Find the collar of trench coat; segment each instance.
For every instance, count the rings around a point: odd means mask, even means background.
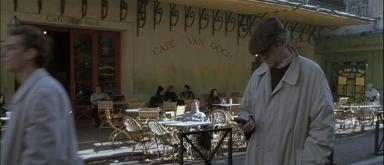
[[[26,95],[26,94],[36,83],[38,81],[43,77],[50,74],[44,69],[40,68],[41,69],[36,69],[20,86],[15,95],[12,101],[12,103],[16,103],[22,100]]]
[[[285,82],[291,85],[295,85],[297,82],[300,75],[300,63],[299,58],[301,57],[297,54],[295,54],[289,67],[287,71],[272,93],[272,95],[278,91],[281,87],[281,83],[284,82]],[[260,67],[260,68],[255,71],[255,74],[259,75],[257,76],[262,76],[269,72],[269,68],[267,64],[265,63],[263,63]]]

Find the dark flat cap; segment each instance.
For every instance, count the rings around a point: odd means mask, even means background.
[[[249,46],[249,50],[252,56],[253,55],[258,54],[263,51],[265,51],[272,44],[276,41],[277,36],[286,30],[281,22],[275,17],[269,17],[262,19],[258,24],[255,31],[252,35],[250,39]]]

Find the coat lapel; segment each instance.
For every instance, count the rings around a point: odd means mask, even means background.
[[[268,65],[265,63],[263,63],[255,72],[259,77],[259,81],[260,81],[266,84],[264,85],[263,86],[263,92],[265,92],[265,100],[269,101],[271,94],[271,76],[270,74]],[[259,83],[260,85],[260,82]]]
[[[299,60],[300,56],[299,55],[295,55],[288,69],[281,80],[273,91],[272,94],[273,95],[278,92],[281,88],[282,87],[282,83],[285,82],[293,86],[294,85],[297,83],[299,77],[300,71],[300,65]]]
[[[48,73],[45,69],[37,69],[28,77],[26,81],[22,84],[21,85],[14,96],[12,100],[12,104],[20,102],[25,97],[28,92],[34,85],[39,80],[43,77],[49,74]]]

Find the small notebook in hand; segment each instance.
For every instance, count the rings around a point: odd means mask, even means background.
[[[238,123],[242,126],[243,125],[248,121],[242,118],[234,118],[234,121]],[[245,132],[244,130],[245,137],[247,141],[249,140],[254,130],[253,130],[249,132]]]

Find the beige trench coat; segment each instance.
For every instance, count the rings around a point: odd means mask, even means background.
[[[306,58],[299,56],[295,56],[288,69],[282,79],[273,91],[271,91],[271,78],[268,66],[264,63],[254,72],[246,88],[241,105],[241,115],[250,114],[254,117],[256,128],[252,135],[247,149],[246,164],[251,165],[289,165],[324,164],[332,149],[334,140],[334,131],[335,119],[333,111],[333,99],[325,76],[320,67],[312,61]]]

